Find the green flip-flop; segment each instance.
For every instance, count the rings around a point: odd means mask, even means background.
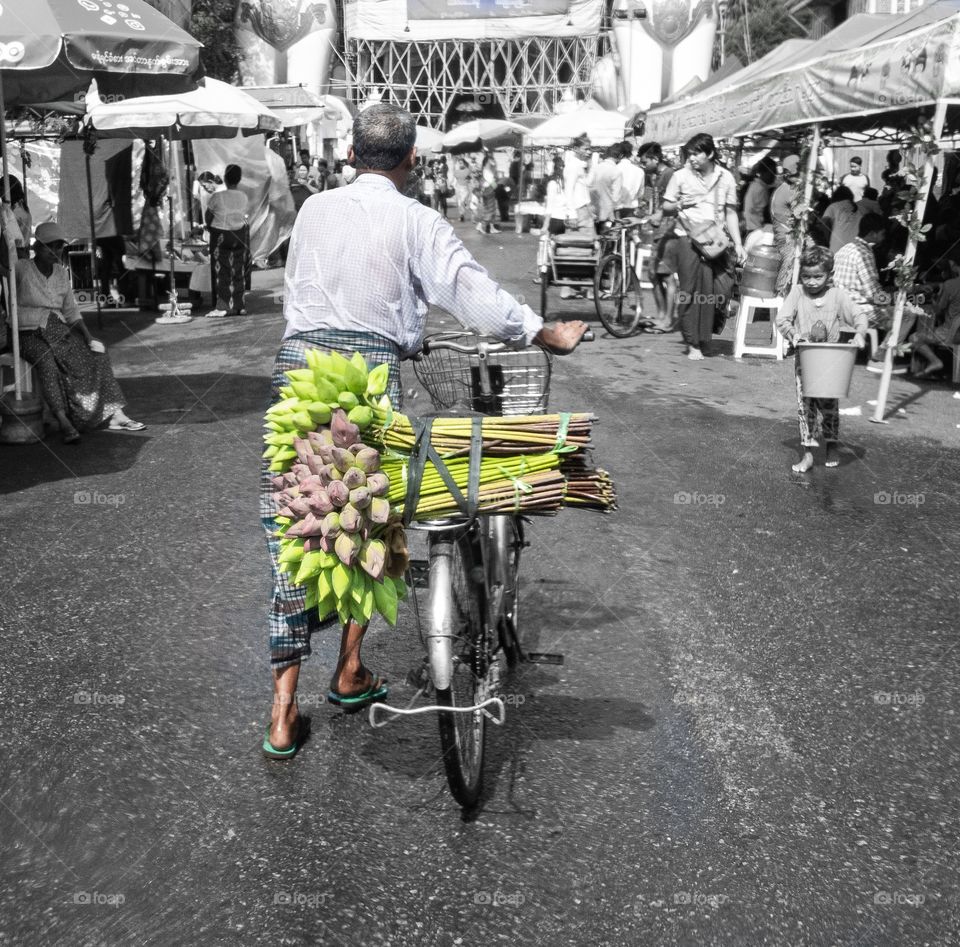
[[[280,750],[276,749],[270,741],[270,725],[267,726],[262,743],[262,752],[268,759],[277,760],[292,759],[297,753],[305,741],[307,729],[302,717],[298,717],[297,732],[293,743],[290,747]]]
[[[332,690],[328,691],[327,698],[328,702],[341,707],[347,711],[357,711],[374,702],[381,701],[387,697],[389,690],[384,679],[376,678],[370,686],[364,692],[354,695],[344,695]]]

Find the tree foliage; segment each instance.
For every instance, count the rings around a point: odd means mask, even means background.
[[[188,31],[205,46],[201,51],[201,61],[207,75],[231,84],[236,84],[239,77],[241,50],[234,31],[236,0],[195,0]]]
[[[801,11],[793,18],[787,13],[782,0],[731,0],[726,19],[725,48],[727,56],[735,55],[745,64],[755,61],[765,55],[786,39],[808,37],[805,27],[809,25],[810,17],[808,11]],[[749,24],[749,44],[747,40],[747,24]]]

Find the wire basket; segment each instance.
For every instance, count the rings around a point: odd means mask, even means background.
[[[511,416],[546,413],[548,405],[552,360],[551,354],[538,346],[532,346],[524,349],[495,351],[482,356],[433,347],[414,362],[415,373],[427,391],[435,408],[439,410],[459,409],[491,415]],[[457,335],[444,335],[443,339],[463,345],[474,345],[481,341],[492,342],[498,341],[466,333]],[[485,362],[489,379],[490,395],[483,393],[481,362]]]

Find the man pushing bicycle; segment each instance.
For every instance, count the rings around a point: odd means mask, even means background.
[[[354,184],[311,196],[303,204],[292,233],[284,277],[284,314],[287,325],[272,373],[271,404],[281,399],[280,388],[286,384],[285,372],[306,366],[305,351],[311,347],[349,355],[359,351],[370,365],[388,363],[390,371],[388,395],[396,408],[401,402],[399,361],[420,350],[429,305],[451,312],[467,329],[521,346],[537,343],[560,355],[572,352],[588,327],[582,320],[545,325],[539,317],[501,288],[467,250],[445,218],[432,209],[402,195],[405,183],[416,162],[414,116],[400,107],[384,103],[366,109],[354,121],[349,161],[358,173]],[[289,759],[297,753],[307,733],[295,701],[300,665],[311,654],[310,639],[315,629],[332,626],[334,618],[320,624],[315,609],[307,610],[304,590],[294,585],[278,566],[277,512],[267,461],[261,469],[260,512],[271,558],[273,589],[269,620],[269,644],[274,693],[271,721],[262,743],[263,754],[272,759]],[[342,627],[339,657],[327,699],[347,710],[357,710],[387,696],[386,682],[363,666],[360,651],[366,627],[352,621]]]

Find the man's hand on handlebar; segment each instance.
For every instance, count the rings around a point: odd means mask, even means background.
[[[565,355],[571,353],[577,346],[590,327],[584,322],[577,320],[561,322],[554,322],[543,326],[534,339],[534,342],[540,344],[556,355]]]

